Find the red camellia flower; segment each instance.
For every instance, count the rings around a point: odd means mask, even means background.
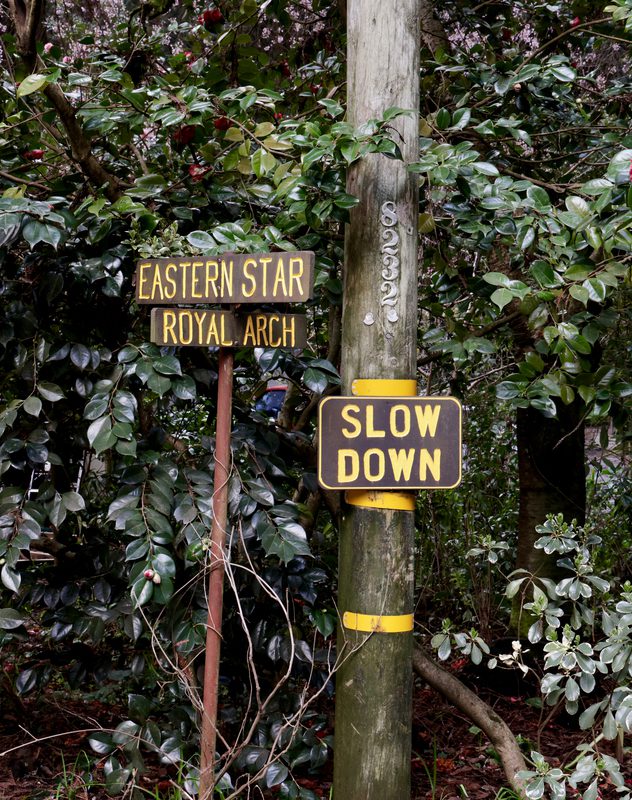
[[[23,153],[23,157],[28,160],[39,160],[43,158],[44,153],[44,149],[34,149]]]
[[[212,167],[205,167],[193,164],[188,166],[188,171],[190,176],[193,182],[198,182],[203,180],[204,176]]]
[[[214,26],[220,24],[224,19],[222,12],[217,8],[212,8],[204,11],[198,18],[198,23],[203,26],[208,30],[212,30]]]
[[[231,126],[230,120],[226,117],[217,117],[213,123],[215,128],[219,131],[225,131]]]
[[[195,136],[196,126],[192,125],[184,125],[175,131],[173,135],[173,140],[178,144],[185,145],[190,143]]]
[[[576,16],[571,22],[571,26],[574,27],[576,27],[581,24],[581,20],[580,17]]]
[[[632,181],[632,162],[630,163],[629,172],[629,176],[631,183]]]

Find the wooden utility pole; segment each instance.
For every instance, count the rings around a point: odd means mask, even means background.
[[[393,121],[394,137],[403,153],[404,163],[375,153],[350,167],[347,190],[361,201],[352,211],[345,246],[342,352],[342,395],[355,393],[384,395],[415,394],[417,319],[417,254],[418,184],[405,165],[417,159],[419,91],[419,0],[348,0],[348,120],[356,128],[396,106],[411,112]],[[335,800],[403,800],[410,796],[414,495],[395,492],[354,492],[346,492],[340,532],[339,610],[344,620],[338,633],[338,653],[343,662],[337,674],[335,739],[334,790]],[[359,379],[403,381],[399,383],[354,384]]]

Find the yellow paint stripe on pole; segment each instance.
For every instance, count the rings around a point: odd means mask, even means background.
[[[357,379],[352,382],[351,390],[353,395],[358,396],[392,397],[417,396],[417,384],[415,379]]]
[[[349,490],[345,492],[345,501],[350,505],[369,508],[395,510],[415,511],[415,496],[410,493],[390,491]]]
[[[414,627],[414,614],[392,615],[372,615],[353,612],[344,612],[342,620],[343,626],[350,630],[369,633],[373,632],[378,633],[399,633],[412,631]]]

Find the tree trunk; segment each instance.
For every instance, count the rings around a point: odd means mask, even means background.
[[[584,522],[586,496],[584,446],[584,426],[579,405],[575,403],[566,406],[558,402],[558,419],[547,418],[534,408],[518,409],[517,422],[517,436],[519,479],[519,501],[518,546],[516,567],[538,576],[558,580],[564,575],[557,565],[559,554],[546,555],[543,550],[533,548],[539,535],[534,528],[544,522],[547,514],[563,514],[566,522],[576,519],[580,525]],[[531,621],[529,615],[520,612],[521,601],[525,599],[517,595],[514,602],[510,627],[514,635],[525,636]]]
[[[417,321],[417,183],[405,166],[417,157],[419,90],[419,0],[401,0],[396,8],[379,0],[349,0],[348,9],[348,118],[354,128],[383,115],[390,106],[411,109],[411,113],[393,121],[394,137],[403,153],[404,163],[375,154],[356,162],[349,170],[348,191],[361,201],[352,211],[346,237],[342,337],[342,395],[350,395],[354,379],[409,379],[415,376]],[[402,800],[410,795],[410,767],[412,691],[412,632],[367,634],[341,626],[338,635],[338,651],[342,664],[337,674],[334,780],[334,796],[339,800]],[[373,615],[410,615],[413,610],[413,512],[343,504],[340,535],[339,611]]]

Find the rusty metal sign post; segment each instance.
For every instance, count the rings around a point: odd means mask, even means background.
[[[139,304],[177,304],[174,308],[152,309],[150,341],[162,346],[190,346],[219,347],[215,464],[213,492],[207,627],[205,657],[199,792],[199,800],[211,800],[215,783],[215,752],[217,737],[217,717],[227,522],[228,486],[231,469],[231,443],[234,346],[303,348],[308,341],[305,316],[255,311],[246,313],[234,308],[229,311],[212,309],[193,310],[180,306],[295,303],[310,299],[313,294],[314,253],[307,251],[254,254],[233,254],[147,259],[137,262],[136,279],[136,299]]]
[[[201,733],[201,748],[199,800],[211,800],[214,786],[214,771],[216,741],[222,618],[223,608],[224,558],[227,524],[228,487],[231,468],[231,437],[233,366],[234,356],[231,348],[220,348],[219,355],[215,461],[213,495],[213,515],[211,532],[210,569],[208,588],[208,611],[205,656],[203,702]]]

